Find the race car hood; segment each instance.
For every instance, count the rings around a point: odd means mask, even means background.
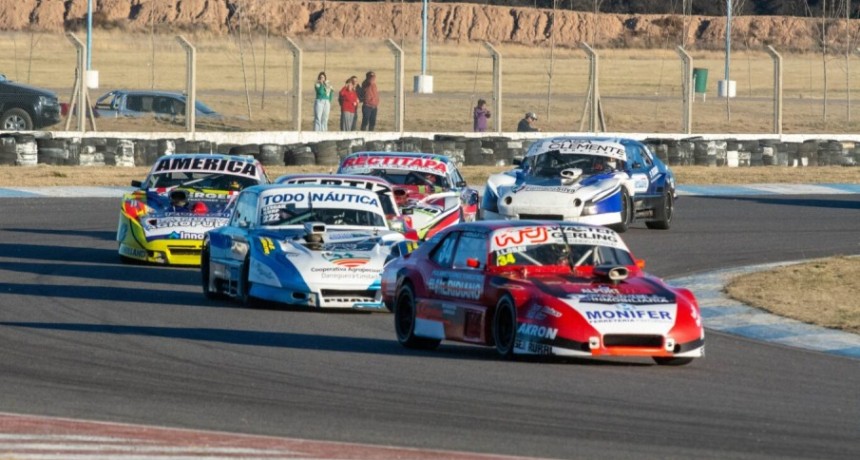
[[[495,179],[499,213],[504,215],[535,214],[565,214],[576,208],[581,208],[589,203],[598,201],[616,192],[626,179],[626,174],[622,172],[614,172],[583,177],[574,172],[568,177],[531,177],[521,173],[517,174],[513,182],[510,175],[496,175]]]
[[[537,288],[558,300],[580,315],[585,322],[602,334],[622,333],[627,334],[650,334],[665,335],[674,326],[679,313],[678,300],[673,292],[644,277],[633,277],[616,284],[590,281],[570,276],[551,276],[531,280]]]
[[[260,239],[266,269],[260,268],[255,276],[266,278],[268,283],[283,287],[300,285],[342,290],[364,290],[378,281],[387,257],[393,244],[404,239],[401,234],[391,231],[371,231],[344,228],[321,233],[323,243],[309,243],[305,237],[306,233],[300,230],[265,234],[261,234]]]

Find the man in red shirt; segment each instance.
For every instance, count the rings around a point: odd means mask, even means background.
[[[359,102],[358,95],[356,91],[357,80],[357,76],[351,76],[346,82],[345,86],[339,91],[339,101],[341,106],[340,131],[351,131],[355,130],[356,124],[356,110]]]
[[[362,118],[361,131],[374,131],[376,121],[377,109],[379,102],[379,96],[376,81],[376,77],[375,72],[371,71],[366,73],[366,78],[361,85],[362,93],[361,101],[363,102],[362,109]]]

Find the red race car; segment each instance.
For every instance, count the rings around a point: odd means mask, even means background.
[[[382,273],[381,288],[384,304],[395,313],[396,336],[402,345],[409,348],[434,349],[445,339],[495,347],[501,356],[530,355],[650,357],[662,365],[682,365],[704,355],[704,329],[697,301],[690,290],[670,286],[641,270],[645,263],[635,259],[617,233],[607,228],[576,223],[528,221],[482,221],[460,224],[447,228],[423,244],[401,243]]]
[[[406,216],[421,240],[429,238],[446,227],[465,221],[474,221],[477,216],[479,191],[469,187],[453,161],[448,156],[422,153],[380,152],[358,152],[345,157],[339,166],[338,174],[353,174],[377,176],[384,179],[394,187],[394,196],[402,214]]]

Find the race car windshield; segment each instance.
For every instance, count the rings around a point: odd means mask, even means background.
[[[444,175],[440,175],[428,172],[398,169],[374,169],[368,174],[382,178],[394,185],[417,186],[428,186],[439,187],[447,189],[449,186],[447,179]]]
[[[610,159],[604,156],[584,154],[563,154],[556,150],[546,152],[529,158],[526,165],[528,173],[533,176],[550,178],[559,177],[562,171],[566,169],[575,168],[583,170],[583,175],[590,175],[605,172],[613,169],[610,165]]]
[[[368,211],[352,209],[326,208],[316,208],[312,209],[300,208],[276,215],[273,219],[264,224],[282,226],[300,225],[306,222],[321,222],[327,225],[336,225],[378,227],[386,227],[385,218],[381,215]]]
[[[160,188],[183,187],[202,189],[229,190],[241,190],[249,186],[256,185],[258,181],[250,177],[228,174],[215,174],[208,172],[168,172],[164,173],[151,175],[146,185],[146,188]]]
[[[609,264],[618,265],[634,265],[633,259],[627,251],[617,248],[598,245],[569,245],[562,243],[547,243],[508,248],[492,252],[491,259],[496,266],[514,267],[521,266],[573,266]]]

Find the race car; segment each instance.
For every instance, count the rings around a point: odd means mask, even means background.
[[[412,228],[416,229],[419,239],[429,238],[441,230],[456,223],[476,220],[478,205],[478,191],[469,187],[454,163],[447,156],[421,153],[369,152],[358,152],[345,157],[339,166],[338,174],[355,174],[381,177],[394,186],[396,200],[402,214],[410,217]]]
[[[381,279],[382,300],[394,313],[397,340],[406,348],[435,349],[443,339],[494,347],[503,358],[518,355],[553,355],[573,357],[648,357],[663,365],[684,365],[704,355],[704,330],[700,310],[693,293],[686,289],[673,287],[643,271],[644,262],[636,260],[617,233],[605,227],[574,223],[543,221],[481,221],[452,226],[412,250],[405,245],[397,251],[400,255],[386,266]]]
[[[644,144],[632,139],[600,137],[556,137],[537,142],[531,146],[519,168],[490,176],[485,187],[481,204],[482,219],[531,219],[569,221],[608,226],[619,232],[624,232],[634,220],[641,219],[650,229],[669,229],[673,216],[676,195],[674,174]]]
[[[206,231],[226,224],[230,215],[232,200],[246,187],[269,182],[261,162],[250,157],[210,154],[172,154],[158,158],[144,181],[132,181],[131,185],[138,189],[124,195],[122,200],[117,233],[118,251],[122,260],[134,260],[160,264],[183,265],[199,265],[203,236]]]
[[[383,309],[379,292],[379,277],[392,245],[405,240],[404,236],[388,228],[385,213],[376,192],[356,187],[288,184],[268,184],[245,189],[238,197],[234,211],[227,226],[209,231],[203,242],[201,273],[203,293],[207,298],[234,297],[246,306],[251,306],[259,299],[296,306],[319,308]]]
[[[305,173],[301,174],[290,174],[278,177],[274,182],[281,184],[309,184],[350,186],[370,190],[376,193],[385,212],[389,227],[404,234],[407,239],[418,240],[418,234],[412,227],[412,221],[411,216],[405,216],[401,214],[395,195],[404,195],[405,191],[401,189],[396,189],[384,179],[379,177],[363,175],[352,175],[316,173]]]

